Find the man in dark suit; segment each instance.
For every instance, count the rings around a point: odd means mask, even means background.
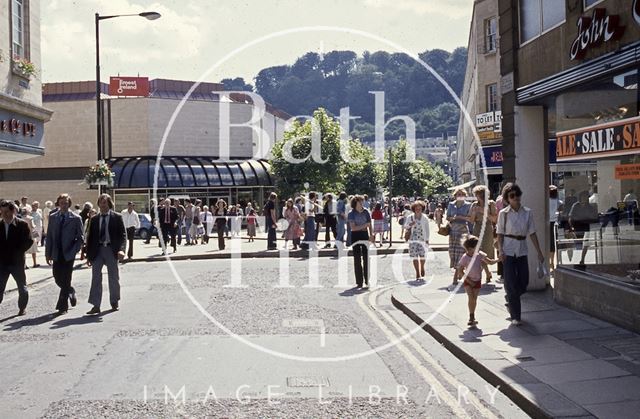
[[[75,257],[82,247],[84,239],[81,217],[68,210],[72,202],[69,194],[61,194],[57,200],[58,211],[50,216],[47,234],[48,238],[45,249],[45,255],[47,263],[52,266],[53,275],[56,283],[60,288],[59,298],[56,307],[59,314],[65,314],[68,309],[68,303],[75,307],[77,301],[74,289],[71,284]]]
[[[28,224],[24,221],[17,218],[16,215],[17,207],[13,202],[6,200],[1,200],[0,205],[0,302],[2,302],[3,296],[9,276],[11,274],[16,282],[19,295],[18,301],[19,311],[18,316],[25,315],[28,301],[28,292],[26,283],[25,264],[25,252],[32,246],[33,242]]]
[[[151,199],[150,201],[149,208],[149,212],[151,220],[151,223],[152,227],[157,227],[157,215],[158,207],[155,199]],[[153,234],[150,230],[148,237],[144,243],[149,245]]]
[[[178,217],[178,213],[177,208],[171,205],[171,201],[168,197],[164,202],[164,205],[158,209],[158,217],[163,237],[164,244],[163,251],[164,256],[170,240],[170,243],[173,249],[173,253],[177,252],[176,238],[176,232]]]
[[[92,309],[87,313],[88,315],[99,314],[102,297],[102,267],[107,265],[109,291],[112,310],[117,311],[119,307],[120,293],[118,262],[124,260],[126,247],[126,232],[121,215],[113,211],[113,200],[108,194],[102,194],[97,201],[100,212],[91,219],[89,224],[86,255],[88,263],[92,268],[92,277],[90,293],[88,302],[93,305]]]

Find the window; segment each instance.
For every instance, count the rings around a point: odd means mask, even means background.
[[[585,10],[603,1],[604,0],[583,0],[584,6],[584,10]]]
[[[485,20],[485,52],[495,52],[497,48],[497,19],[494,17]]]
[[[487,107],[487,112],[493,112],[498,110],[498,95],[497,84],[493,84],[487,85],[486,89]]]
[[[520,16],[521,38],[522,43],[526,42],[553,28],[566,20],[566,9],[564,1],[552,0],[520,0]]]
[[[14,57],[29,59],[29,16],[28,11],[29,7],[28,0],[10,0],[11,28],[10,34],[11,40],[11,50]]]

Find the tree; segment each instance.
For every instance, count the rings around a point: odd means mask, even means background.
[[[224,86],[224,90],[229,91],[253,91],[253,87],[251,84],[247,84],[242,77],[237,77],[232,79],[228,78],[222,79],[221,82]]]
[[[377,189],[384,177],[384,173],[379,164],[375,163],[373,150],[366,146],[356,139],[349,139],[349,162],[343,159],[340,140],[341,128],[338,121],[329,116],[325,109],[320,108],[313,112],[313,119],[320,129],[320,158],[326,162],[319,162],[311,157],[312,145],[312,121],[295,121],[292,127],[284,133],[283,139],[275,143],[272,149],[271,171],[275,179],[276,188],[281,196],[289,197],[305,190],[305,183],[309,185],[310,190],[321,192],[338,192],[344,190],[350,193],[364,193],[375,195]],[[293,163],[289,157],[305,161]]]
[[[393,172],[392,177],[392,194],[395,196],[399,195],[416,196],[428,196],[434,194],[441,194],[447,192],[447,188],[453,185],[453,180],[439,167],[431,164],[421,159],[417,159],[410,162],[405,162],[410,146],[406,140],[401,140],[387,153],[387,157],[391,159]]]

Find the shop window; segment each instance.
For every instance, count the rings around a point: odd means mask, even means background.
[[[494,112],[498,110],[498,95],[497,84],[493,84],[487,85],[486,90],[486,98],[487,112]]]
[[[566,10],[564,1],[552,0],[520,0],[520,6],[519,11],[520,13],[521,43],[525,43],[539,36],[543,33],[557,26],[566,20]]]
[[[484,24],[485,28],[485,53],[494,52],[497,50],[497,18],[493,17],[492,18],[486,19]]]

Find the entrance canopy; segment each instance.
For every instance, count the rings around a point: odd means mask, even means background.
[[[270,167],[266,161],[259,160],[223,161],[208,157],[162,157],[158,167],[157,188],[198,188],[221,187],[256,186],[273,186],[272,179],[268,172]],[[150,157],[125,157],[108,159],[108,163],[115,174],[113,189],[152,189],[154,185],[154,180],[156,168],[156,156]]]

